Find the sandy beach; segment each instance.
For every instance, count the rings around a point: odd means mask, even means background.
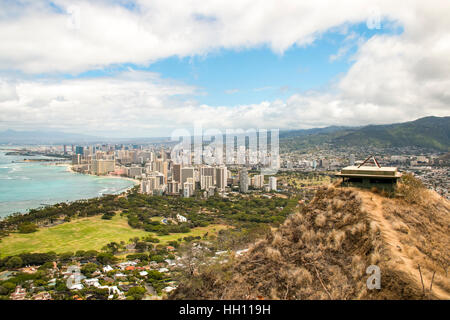
[[[67,171],[69,171],[73,173],[83,174],[93,176],[99,177],[110,178],[121,179],[131,181],[136,185],[140,185],[140,181],[139,180],[127,177],[118,176],[114,175],[107,175],[101,176],[88,173],[82,173],[75,170],[74,171],[73,165],[66,163],[60,164],[62,163],[55,163],[54,165],[67,167]]]

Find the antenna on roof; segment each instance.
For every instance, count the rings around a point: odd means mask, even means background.
[[[371,159],[373,159],[374,162],[378,168],[381,168],[380,164],[378,162],[374,156],[372,155],[371,155],[361,163],[358,167],[359,168],[369,161]]]

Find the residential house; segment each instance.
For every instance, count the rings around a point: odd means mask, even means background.
[[[14,292],[10,295],[10,299],[13,300],[25,300],[26,295],[27,293],[25,288],[22,288],[20,285],[16,287]]]

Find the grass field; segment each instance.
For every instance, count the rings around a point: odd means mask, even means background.
[[[155,236],[160,239],[160,243],[164,244],[170,241],[175,241],[181,238],[188,236],[194,236],[194,237],[198,236],[202,237],[204,234],[208,232],[208,235],[216,234],[219,231],[228,227],[225,225],[219,225],[215,224],[217,225],[210,225],[206,227],[200,227],[194,228],[188,233],[176,233],[168,235],[160,236]]]
[[[153,234],[142,230],[131,228],[128,224],[126,218],[116,214],[112,220],[104,220],[99,216],[79,219],[53,227],[47,228],[40,228],[37,232],[29,234],[24,234],[14,233],[0,240],[0,257],[17,254],[25,252],[46,252],[53,251],[57,253],[70,252],[75,252],[78,250],[99,250],[106,244],[112,241],[118,242],[123,241],[127,242],[130,238],[143,236]],[[202,236],[208,231],[210,235],[226,227],[221,225],[211,225],[211,226],[195,228],[188,233],[166,235],[157,237],[161,240],[161,244],[165,244],[169,241],[188,236]]]

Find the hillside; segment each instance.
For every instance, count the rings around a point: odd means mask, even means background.
[[[331,127],[327,131],[326,127],[320,131],[304,132],[296,132],[280,134],[280,145],[285,149],[302,148],[325,143],[337,146],[364,146],[387,147],[406,147],[411,146],[444,151],[450,151],[450,117],[425,117],[414,121],[387,125],[371,125],[357,128]]]
[[[329,187],[320,189],[313,200],[299,212],[289,217],[280,228],[250,247],[250,251],[225,266],[212,266],[200,268],[198,273],[190,282],[181,284],[172,295],[171,299],[424,299],[450,299],[450,281],[447,275],[450,258],[450,203],[431,191],[423,190],[423,196],[413,202],[405,199],[390,199],[368,191]],[[381,290],[368,290],[366,284],[367,279],[366,268],[370,265],[378,265],[381,271]],[[425,290],[424,295],[418,265],[421,269]],[[430,285],[435,271],[431,293]]]

